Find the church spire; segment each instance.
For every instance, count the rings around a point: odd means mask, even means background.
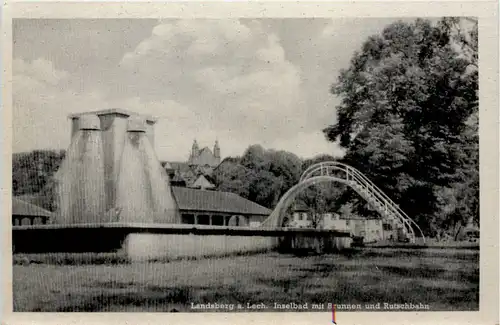
[[[216,139],[214,147],[214,156],[215,158],[220,159],[220,149],[219,144],[217,139]]]
[[[192,147],[191,157],[193,158],[197,156],[198,156],[199,152],[199,147],[196,139],[194,139],[194,141]]]

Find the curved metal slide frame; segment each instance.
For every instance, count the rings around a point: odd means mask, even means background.
[[[348,165],[333,161],[328,161],[315,164],[309,167],[302,175],[299,182],[284,194],[271,214],[269,218],[262,223],[261,227],[277,227],[281,226],[286,211],[293,202],[296,196],[308,187],[316,184],[330,182],[339,182],[348,185],[369,203],[384,218],[397,218],[403,225],[406,231],[410,233],[412,237],[412,241],[415,242],[415,234],[412,225],[417,228],[421,235],[425,244],[425,237],[420,227],[405,213],[401,210],[399,206],[395,203],[372,182],[363,174],[356,169]]]

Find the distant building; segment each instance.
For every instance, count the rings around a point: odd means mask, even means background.
[[[479,238],[480,232],[479,228],[474,222],[473,218],[471,217],[470,216],[464,228],[460,226],[459,227],[459,228],[455,235],[455,239],[461,241],[465,240],[474,241],[474,242],[478,240]]]
[[[200,166],[214,168],[219,165],[221,161],[220,153],[220,149],[217,139],[215,142],[213,153],[207,146],[200,150],[198,144],[196,140],[194,140],[192,147],[191,153],[188,160],[188,164],[192,166]]]
[[[207,147],[200,149],[196,140],[194,140],[188,160],[185,162],[173,162],[171,161],[163,163],[165,169],[169,175],[172,186],[181,186],[208,189],[214,189],[215,185],[212,179],[213,172],[221,162],[220,149],[218,141],[216,141],[213,150]]]
[[[213,151],[206,147],[199,149],[198,141],[194,140],[188,160],[184,162],[163,161],[163,166],[169,176],[171,185],[182,216],[182,223],[226,226],[230,225],[237,226],[257,226],[271,214],[270,210],[233,193],[217,191],[213,175],[215,170],[222,164],[219,144],[216,140]],[[223,161],[230,161],[231,157]]]
[[[330,213],[325,213],[318,218],[318,226],[323,229],[335,229],[341,231],[348,231],[353,235],[363,237],[365,242],[374,242],[382,240],[396,240],[398,235],[399,223],[389,220],[361,218],[341,218],[338,214]],[[294,205],[292,216],[287,222],[287,226],[302,228],[308,228],[312,226],[312,217],[307,207],[301,204]]]
[[[42,208],[24,201],[18,198],[14,197],[12,199],[12,226],[27,225],[32,225],[47,224],[50,220],[52,213]]]

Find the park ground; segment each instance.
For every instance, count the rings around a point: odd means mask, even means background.
[[[14,256],[13,277],[14,311],[61,312],[75,311],[84,312],[117,312],[128,311],[165,312],[175,310],[182,312],[197,311],[190,308],[191,304],[210,303],[256,304],[261,302],[271,310],[274,303],[324,303],[347,304],[387,303],[394,304],[408,303],[429,305],[430,310],[439,311],[466,310],[470,311],[479,309],[479,250],[450,248],[424,249],[409,249],[366,248],[345,254],[306,256],[281,255],[273,252],[255,255],[150,263],[114,263],[103,261],[99,264],[86,264],[83,260],[71,266],[56,257],[49,261],[40,261],[25,265],[18,263],[21,256]]]

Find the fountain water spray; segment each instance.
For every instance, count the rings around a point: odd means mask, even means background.
[[[63,224],[96,223],[106,222],[103,219],[105,211],[104,169],[103,152],[103,146],[99,118],[95,115],[87,115],[80,118],[78,131],[74,133],[71,144],[61,165],[55,176],[56,184],[56,191],[58,198],[58,206],[55,215],[54,223]]]
[[[156,156],[153,148],[146,135],[146,128],[145,121],[139,117],[135,116],[129,118],[119,170],[117,187],[116,206],[121,210],[119,222],[160,223],[180,223],[180,215],[169,184],[169,178]]]

